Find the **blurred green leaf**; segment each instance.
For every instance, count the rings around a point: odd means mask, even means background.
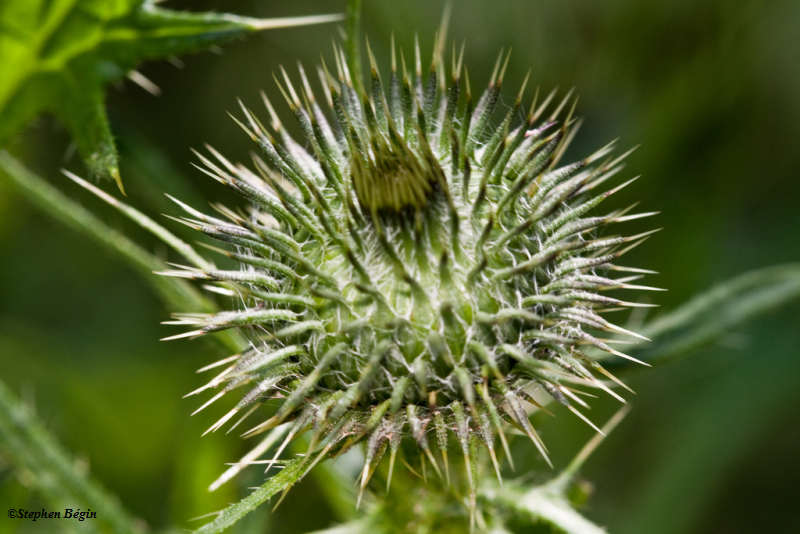
[[[696,296],[676,309],[657,318],[638,331],[653,341],[647,342],[638,342],[627,351],[650,364],[661,363],[686,354],[723,336],[737,326],[763,313],[800,298],[800,264],[793,263],[767,267],[750,271],[723,282]],[[628,367],[632,364],[627,360],[611,359],[605,364],[610,367]],[[599,356],[606,359],[610,356]]]
[[[180,12],[157,7],[154,0],[10,0],[0,4],[0,62],[3,66],[3,75],[0,79],[0,143],[4,142],[26,123],[42,111],[54,112],[68,128],[91,172],[98,176],[114,178],[122,188],[118,167],[117,154],[104,107],[104,88],[110,82],[129,74],[140,62],[199,50],[250,32],[281,27],[329,22],[339,18],[334,15],[270,19],[248,18],[225,14]],[[135,74],[134,79],[143,79]]]
[[[628,499],[619,499],[619,507],[628,511],[617,523],[615,531],[624,534],[669,534],[675,532],[797,532],[796,519],[774,514],[789,502],[781,497],[786,494],[773,485],[777,481],[765,474],[771,469],[785,471],[792,480],[797,480],[792,462],[797,441],[797,392],[800,385],[800,366],[796,357],[797,338],[785,334],[796,316],[798,305],[791,305],[788,317],[779,320],[763,319],[747,327],[752,334],[752,342],[735,351],[725,348],[701,356],[712,375],[706,379],[672,379],[656,398],[642,390],[649,398],[639,402],[640,420],[652,418],[652,405],[664,402],[664,391],[679,392],[681,399],[669,399],[670,411],[658,416],[658,424],[648,430],[644,439],[647,445],[646,473]],[[742,511],[729,509],[724,517],[717,517],[716,501],[731,490],[743,490],[734,483],[739,476],[747,481],[741,503],[755,507],[742,525]],[[644,432],[640,429],[616,440],[629,446],[631,439],[640,439]],[[780,439],[786,439],[786,457],[774,454],[775,448],[781,450]],[[763,487],[769,488],[761,502],[753,496]],[[792,415],[787,421],[781,410],[790,410]],[[766,521],[775,521],[766,528],[761,526]]]
[[[41,424],[33,413],[0,382],[0,449],[9,456],[16,466],[30,472],[36,487],[42,491],[55,506],[77,503],[97,512],[97,520],[109,526],[112,532],[126,534],[145,531],[144,523],[124,510],[117,498],[109,494],[100,485],[88,478],[78,462],[69,455]],[[88,522],[87,527],[93,527],[92,522]]]

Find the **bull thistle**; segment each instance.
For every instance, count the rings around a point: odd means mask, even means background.
[[[424,77],[418,43],[415,47],[413,76],[392,42],[391,71],[386,90],[373,55],[367,45],[371,74],[365,90],[342,50],[334,46],[335,78],[324,63],[317,69],[325,100],[319,101],[302,66],[296,86],[283,68],[276,81],[304,136],[295,142],[266,96],[268,128],[244,104],[236,121],[259,147],[252,169],[233,163],[210,147],[207,155],[198,154],[200,170],[241,194],[249,204],[243,211],[215,205],[218,216],[209,216],[175,200],[188,214],[181,221],[226,245],[217,251],[239,263],[238,270],[178,268],[163,274],[208,281],[220,292],[237,296],[239,308],[216,314],[179,314],[172,323],[193,329],[166,339],[194,337],[225,329],[238,329],[250,341],[248,349],[206,367],[224,369],[192,394],[217,390],[201,410],[234,389],[248,388],[236,405],[207,430],[236,427],[256,412],[267,415],[243,435],[267,434],[257,447],[212,484],[212,490],[276,447],[270,466],[300,434],[309,434],[306,469],[361,442],[366,443],[361,491],[387,451],[389,480],[399,449],[414,465],[427,466],[449,480],[448,442],[463,454],[471,505],[475,503],[477,444],[483,444],[499,478],[498,447],[511,462],[506,433],[514,427],[528,436],[548,464],[548,449],[529,418],[531,409],[554,400],[599,431],[582,412],[584,389],[596,389],[624,402],[613,388],[624,385],[598,363],[598,353],[633,359],[611,346],[621,336],[642,337],[604,319],[603,311],[642,305],[603,294],[610,289],[655,289],[631,283],[646,271],[617,265],[617,258],[646,239],[650,232],[629,236],[599,235],[605,227],[651,215],[622,209],[596,215],[601,202],[633,181],[609,187],[627,153],[613,157],[613,142],[575,163],[558,165],[581,123],[573,116],[576,100],[571,93],[557,101],[554,92],[523,107],[527,76],[510,110],[497,109],[509,55],[500,53],[487,88],[474,103],[461,49],[453,49],[447,70],[443,30],[436,38],[429,73]]]

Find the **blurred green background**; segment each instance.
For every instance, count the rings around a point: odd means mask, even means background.
[[[660,271],[647,282],[670,290],[654,297],[662,313],[712,285],[746,269],[800,259],[800,149],[800,47],[797,42],[800,2],[793,0],[728,2],[679,0],[646,3],[632,0],[546,2],[454,0],[450,36],[466,43],[466,61],[474,87],[486,83],[499,48],[513,48],[503,104],[509,106],[527,69],[541,89],[576,87],[581,99],[577,110],[586,120],[571,153],[583,154],[618,136],[622,147],[642,144],[630,158],[626,174],[644,177],[616,200],[618,207],[639,199],[644,210],[662,210],[653,223],[666,229],[631,254],[626,263]],[[225,507],[262,480],[257,470],[210,495],[205,489],[229,461],[237,460],[250,444],[232,435],[199,436],[224,410],[220,407],[190,418],[199,401],[180,398],[202,382],[193,370],[223,355],[215,345],[201,341],[164,344],[157,339],[174,332],[158,324],[170,315],[143,279],[117,258],[35,208],[0,179],[0,377],[31,404],[66,447],[87,461],[93,475],[154,528],[200,526],[189,519]],[[799,532],[800,518],[794,508],[800,483],[800,340],[797,303],[763,317],[683,360],[630,375],[634,410],[590,461],[583,475],[595,486],[585,514],[617,533]],[[339,34],[336,24],[266,32],[226,46],[222,52],[183,57],[181,69],[167,62],[147,64],[140,70],[163,89],[157,98],[126,81],[108,92],[108,106],[130,202],[153,216],[177,212],[161,195],[166,191],[203,208],[209,200],[238,201],[190,167],[190,148],[210,143],[232,158],[246,161],[253,146],[227,116],[239,97],[259,110],[259,90],[278,97],[271,75],[281,64],[315,66]],[[152,250],[167,255],[163,247],[58,175],[61,167],[85,173],[61,126],[44,116],[14,140],[10,151],[61,189]],[[390,33],[408,50],[416,32],[428,50],[444,4],[434,1],[381,2],[365,0],[364,25],[377,56],[387,66]],[[333,517],[312,481],[293,490],[271,520],[265,512],[249,520],[254,531],[301,532],[330,525]],[[168,1],[167,7],[220,10],[266,17],[341,11],[344,2]],[[591,435],[589,428],[560,411],[542,430],[558,466],[563,466]],[[0,456],[0,502],[34,509],[42,501]],[[519,443],[518,473],[542,468],[528,444]],[[45,532],[53,526],[0,520],[0,532]],[[593,406],[592,419],[603,422],[617,407],[600,401]]]

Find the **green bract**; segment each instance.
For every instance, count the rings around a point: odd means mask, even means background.
[[[295,87],[284,70],[278,83],[305,136],[298,142],[289,135],[267,99],[268,127],[243,105],[240,125],[261,148],[251,170],[210,149],[210,157],[198,155],[205,173],[239,192],[250,204],[241,212],[218,206],[219,216],[208,216],[180,203],[189,216],[182,221],[225,244],[224,254],[240,263],[235,270],[180,268],[166,274],[213,282],[218,290],[236,296],[237,309],[213,315],[183,314],[171,323],[195,328],[171,338],[192,337],[228,328],[239,328],[250,341],[249,349],[210,366],[224,369],[196,392],[218,391],[204,407],[233,389],[244,388],[240,402],[208,430],[238,424],[253,413],[268,414],[244,434],[270,433],[245,459],[228,470],[212,487],[216,487],[276,445],[275,460],[298,434],[311,429],[308,457],[316,461],[366,441],[362,488],[387,449],[393,463],[404,439],[420,454],[410,462],[428,462],[441,473],[436,448],[445,462],[451,435],[466,458],[468,486],[474,489],[475,442],[483,442],[498,472],[496,441],[508,452],[505,430],[514,425],[527,434],[546,460],[548,450],[529,420],[530,407],[556,400],[590,423],[581,413],[583,389],[594,388],[622,400],[611,388],[618,381],[591,356],[605,352],[625,357],[604,335],[641,337],[602,318],[603,310],[637,305],[603,294],[611,289],[653,289],[631,283],[642,271],[617,265],[617,258],[648,235],[600,236],[601,229],[650,214],[629,214],[627,209],[597,214],[600,203],[625,185],[609,186],[625,156],[611,157],[613,143],[574,163],[558,165],[578,126],[570,94],[554,105],[552,94],[523,108],[524,84],[510,110],[497,109],[508,56],[499,58],[487,90],[473,103],[461,53],[452,52],[451,70],[444,67],[439,38],[428,76],[424,78],[417,46],[414,77],[394,52],[386,92],[371,53],[371,80],[366,90],[358,89],[342,51],[335,50],[336,79],[324,65],[318,71],[325,99],[319,102],[302,67]],[[277,399],[272,408],[256,412],[267,399]]]

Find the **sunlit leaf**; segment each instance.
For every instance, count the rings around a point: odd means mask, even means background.
[[[0,139],[3,144],[26,123],[42,111],[54,113],[71,133],[81,154],[94,175],[114,178],[121,187],[116,150],[104,106],[104,90],[106,85],[129,74],[140,62],[200,50],[251,32],[267,29],[328,22],[339,18],[335,15],[266,19],[242,17],[226,14],[181,12],[157,7],[153,0],[8,0],[0,4]]]

